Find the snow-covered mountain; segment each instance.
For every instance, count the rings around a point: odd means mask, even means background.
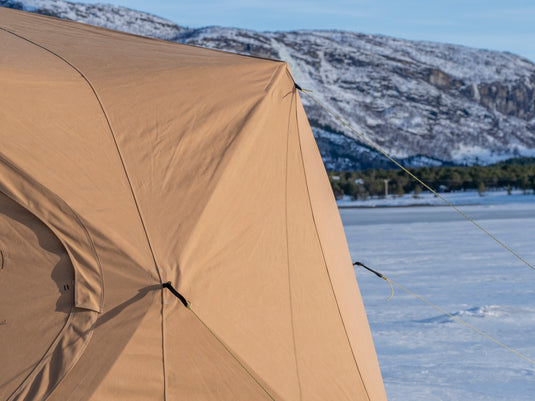
[[[71,20],[93,25],[126,32],[139,35],[152,37],[169,40],[173,40],[183,28],[170,21],[156,16],[124,7],[101,4],[92,4],[76,3],[59,0],[0,0],[0,6],[32,12],[64,19]]]
[[[300,86],[311,90],[320,101],[330,106],[360,132],[394,156],[412,164],[433,164],[440,160],[458,163],[486,162],[515,156],[535,154],[535,65],[517,55],[444,44],[410,41],[382,36],[333,31],[306,31],[263,33],[223,28],[206,28],[193,31],[184,31],[179,35],[178,40],[193,44],[283,59],[289,63],[295,79]],[[375,152],[368,152],[349,139],[355,136],[304,96],[303,100],[323,153],[327,166],[333,168],[349,168],[365,155],[374,156]]]
[[[288,62],[297,83],[302,87],[312,90],[315,97],[336,111],[362,134],[408,165],[432,165],[446,163],[486,163],[511,157],[535,155],[535,65],[524,58],[508,53],[474,49],[456,45],[411,41],[382,36],[336,31],[259,32],[232,28],[210,27],[195,29],[184,28],[164,19],[122,7],[71,3],[60,0],[0,0],[0,5],[26,10],[163,39],[259,56],[282,59]],[[372,166],[385,167],[389,165],[385,159],[372,150],[305,96],[303,101],[327,167],[331,169],[354,169]]]

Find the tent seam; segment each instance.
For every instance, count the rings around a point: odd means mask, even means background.
[[[289,146],[291,117],[293,110],[293,106],[294,102],[292,100],[288,116],[288,123],[286,135],[286,149],[285,172],[285,219],[287,266],[290,313],[290,318],[292,334],[296,372],[299,394],[299,400],[302,400],[302,391],[297,354],[297,348],[295,334],[294,317],[292,295],[291,284],[290,261],[289,239],[288,222],[288,170]],[[291,93],[296,94],[293,90]]]
[[[267,83],[264,88],[264,92],[269,93],[270,90],[273,86],[277,77],[279,76],[280,72],[286,65],[286,63],[279,65],[276,69],[274,69],[270,77],[267,81]]]
[[[370,401],[371,399],[358,365],[353,347],[350,340],[346,325],[341,312],[339,304],[328,267],[321,239],[318,228],[310,194],[308,181],[301,142],[301,134],[299,128],[299,119],[297,113],[297,107],[295,108],[296,116],[296,122],[299,139],[299,147],[301,159],[307,191],[307,195],[311,211],[311,214],[315,230],[318,240],[325,268],[331,289],[345,334],[349,347],[351,351],[355,367],[360,378],[368,399]]]
[[[68,374],[74,367],[78,362],[80,358],[81,358],[90,342],[94,332],[94,329],[97,318],[91,327],[88,336],[87,340],[83,344],[83,345],[78,354],[73,360],[70,367],[65,371],[62,377],[61,377],[44,397],[42,401],[46,401],[53,393],[56,389],[61,383]],[[75,309],[73,313],[77,312]]]

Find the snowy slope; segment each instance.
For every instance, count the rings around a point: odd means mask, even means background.
[[[168,20],[142,12],[123,7],[101,4],[90,4],[76,3],[59,0],[0,0],[0,6],[18,9],[85,23],[135,34],[170,40],[174,39],[182,29],[174,23]]]
[[[403,40],[384,36],[334,31],[258,32],[233,28],[209,27],[189,30],[161,18],[122,7],[73,3],[60,0],[0,0],[0,5],[32,11],[143,35],[287,61],[298,85],[314,91],[313,95],[340,114],[361,133],[407,165],[425,165],[441,163],[488,163],[516,156],[535,156],[535,64],[514,54],[468,48],[454,45]],[[354,169],[391,166],[384,158],[360,142],[352,132],[343,127],[303,95],[304,103],[326,165],[331,169]]]

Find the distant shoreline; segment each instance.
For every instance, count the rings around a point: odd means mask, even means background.
[[[465,191],[442,193],[440,195],[457,207],[503,205],[516,204],[533,205],[535,208],[535,196],[532,191],[526,192],[522,190],[515,190],[510,193],[504,190],[497,191],[487,191],[481,197],[477,191]],[[385,198],[373,198],[352,200],[347,197],[336,201],[339,209],[347,209],[360,208],[364,209],[383,208],[403,208],[426,207],[438,207],[449,206],[448,204],[428,191],[424,191],[416,198],[411,194],[407,194],[402,196],[390,195]]]
[[[396,205],[370,205],[372,206],[364,205],[338,205],[338,209],[375,209],[398,208],[405,208],[428,207],[450,207],[450,205],[444,203],[440,205],[436,204],[418,204]],[[472,206],[485,205],[483,204],[456,204],[455,206],[463,207],[464,206]]]

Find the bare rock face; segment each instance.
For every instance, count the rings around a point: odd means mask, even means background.
[[[445,44],[402,40],[384,36],[334,31],[259,32],[230,28],[210,27],[198,29],[182,28],[169,21],[147,14],[121,7],[71,3],[60,0],[0,0],[0,5],[28,10],[148,36],[239,53],[285,60],[289,64],[296,82],[302,87],[313,91],[313,96],[339,114],[361,134],[407,165],[483,164],[518,156],[535,156],[535,65],[528,60],[512,54]],[[326,165],[330,169],[355,169],[390,166],[386,159],[368,146],[356,135],[342,126],[307,97],[301,96]]]
[[[475,100],[488,109],[495,110],[505,115],[517,117],[526,120],[530,120],[535,118],[535,103],[533,85],[535,78],[531,77],[531,83],[528,81],[527,85],[522,83],[516,83],[512,85],[504,85],[500,82],[495,82],[488,84],[482,84],[473,88],[471,94]]]

